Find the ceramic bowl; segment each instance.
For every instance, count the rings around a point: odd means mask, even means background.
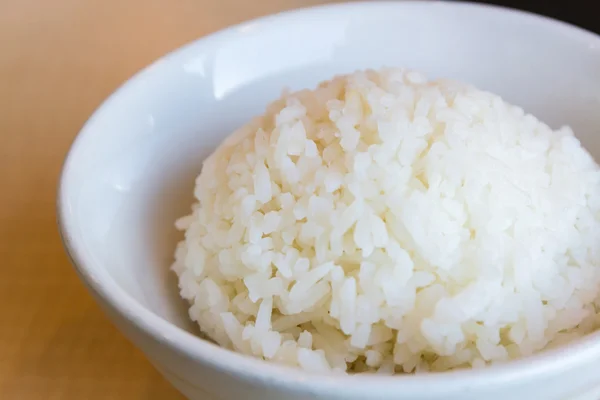
[[[188,319],[186,306],[179,298],[175,275],[169,270],[176,242],[182,237],[174,228],[175,219],[186,214],[191,204],[195,176],[199,174],[203,159],[234,129],[258,113],[286,87],[297,89],[315,86],[319,81],[359,69],[396,65],[422,70],[431,77],[458,78],[499,94],[556,127],[569,123],[584,144],[596,157],[600,156],[600,37],[575,27],[539,16],[495,7],[453,2],[370,2],[333,5],[284,13],[241,24],[196,41],[158,60],[123,85],[98,109],[81,130],[66,160],[60,184],[58,206],[60,227],[67,250],[82,281],[123,334],[136,344],[163,375],[191,400],[298,400],[303,399],[378,400],[495,400],[600,398],[600,337],[597,333],[560,349],[544,352],[532,357],[488,368],[434,374],[395,376],[336,376],[316,375],[250,358],[221,348],[200,338],[196,328]]]

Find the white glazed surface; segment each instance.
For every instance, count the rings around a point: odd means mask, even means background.
[[[203,160],[228,133],[259,112],[286,86],[295,89],[310,87],[336,74],[384,66],[404,66],[424,71],[431,77],[457,78],[502,95],[508,101],[519,105],[555,127],[569,123],[587,148],[600,159],[600,38],[571,26],[540,17],[504,9],[461,3],[427,2],[369,2],[302,10],[249,22],[192,43],[156,62],[131,80],[106,101],[83,128],[66,161],[59,191],[59,218],[64,241],[79,275],[111,319],[147,356],[173,385],[193,400],[397,399],[402,400],[439,399],[451,400],[564,399],[594,396],[600,385],[600,333],[563,348],[509,364],[476,371],[459,371],[438,375],[379,377],[375,376],[341,377],[318,376],[272,365],[221,349],[197,337],[197,331],[187,318],[186,305],[179,299],[176,281],[169,269],[178,235],[172,223],[187,212],[192,201],[194,181]]]

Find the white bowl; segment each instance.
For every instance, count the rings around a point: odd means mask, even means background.
[[[65,245],[82,280],[120,330],[141,349],[166,378],[191,399],[264,400],[327,399],[362,400],[479,399],[494,400],[600,398],[600,337],[597,333],[569,346],[521,360],[479,370],[412,376],[318,376],[239,355],[200,339],[179,297],[175,278],[169,269],[178,235],[172,223],[187,213],[192,202],[194,180],[204,159],[227,134],[257,113],[286,86],[296,89],[313,86],[335,74],[371,67],[404,66],[423,70],[432,77],[458,78],[499,94],[553,125],[570,124],[593,155],[600,156],[600,143],[596,134],[600,129],[600,37],[577,28],[546,18],[500,8],[462,3],[426,2],[371,2],[329,6],[295,11],[242,24],[187,45],[146,68],[113,94],[89,120],[76,140],[65,163],[59,194],[59,218]]]

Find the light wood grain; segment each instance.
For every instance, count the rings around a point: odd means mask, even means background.
[[[242,20],[277,11],[322,2],[314,0],[0,0],[0,400],[107,399],[178,399],[182,398],[155,371],[138,351],[119,334],[101,313],[73,272],[63,252],[55,224],[55,199],[57,180],[62,161],[71,142],[86,119],[105,97],[133,73],[166,52],[188,41]]]

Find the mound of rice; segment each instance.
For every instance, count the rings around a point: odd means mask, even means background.
[[[401,372],[438,371],[461,367],[476,367],[524,356],[591,331],[598,321],[600,274],[600,169],[568,127],[556,131],[497,96],[460,83],[428,80],[418,72],[395,69],[359,72],[323,83],[318,88],[285,95],[267,108],[266,113],[234,133],[207,159],[197,180],[192,214],[177,221],[177,227],[185,232],[185,240],[178,245],[173,270],[177,273],[182,296],[190,302],[189,315],[213,341],[235,351],[317,372]]]

